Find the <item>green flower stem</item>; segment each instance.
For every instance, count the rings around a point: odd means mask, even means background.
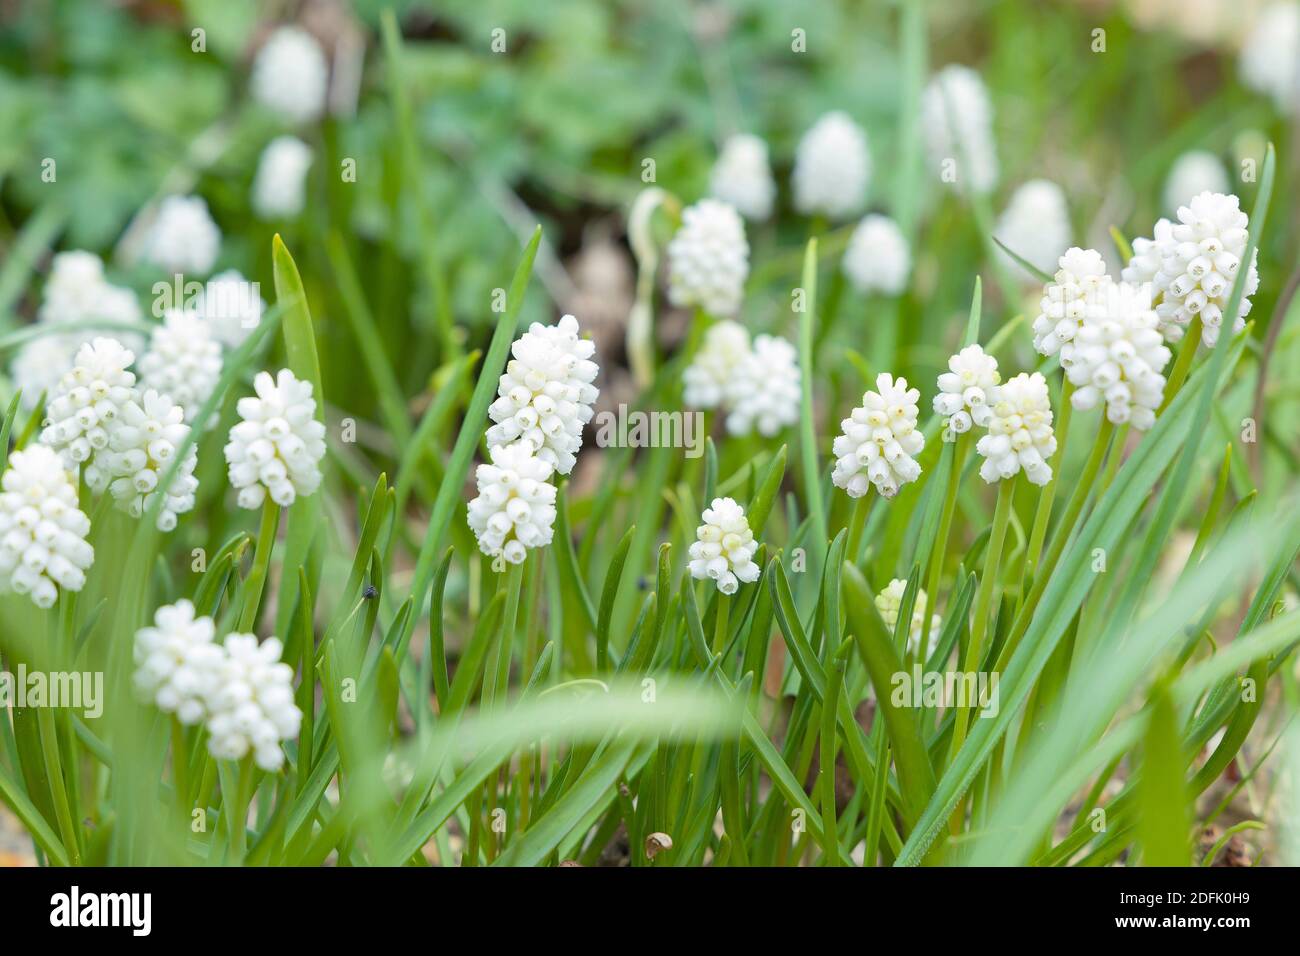
[[[179,719],[173,714],[170,719],[173,784],[173,788],[178,810],[182,819],[187,819],[190,811],[189,802],[189,769],[188,765],[189,755],[185,740],[184,728]]]
[[[238,633],[250,633],[255,625],[266,580],[279,519],[280,507],[268,497],[264,503],[253,563],[244,586],[245,593],[237,628]]]
[[[840,865],[836,811],[835,774],[838,739],[837,712],[845,668],[845,659],[837,654],[831,664],[827,674],[820,732],[819,769],[818,787],[821,805],[822,821],[821,833],[824,865],[831,867]]]
[[[81,861],[78,837],[66,791],[59,743],[52,708],[45,706],[36,707],[40,740],[46,775],[62,842],[71,865],[78,866]]]
[[[721,654],[726,646],[729,627],[729,620],[732,601],[729,595],[719,593],[717,601],[713,642],[713,654]]]
[[[861,542],[867,516],[870,510],[873,488],[869,487],[868,491],[861,497],[855,500],[849,526],[845,558],[856,565],[861,549]]]
[[[927,578],[927,593],[932,609],[937,606],[937,596],[954,514],[960,480],[971,443],[969,436],[958,436],[952,458],[952,468],[946,488],[936,538],[932,549]],[[924,656],[929,646],[932,619],[933,615],[929,613],[923,615],[922,633],[918,653]]]
[[[1123,460],[1123,451],[1126,445],[1130,425],[1126,424],[1117,431],[1114,452],[1109,457],[1097,491],[1099,497],[1108,489]]]
[[[1169,376],[1159,413],[1163,413],[1180,390],[1186,379],[1199,347],[1202,336],[1202,322],[1199,314],[1193,318]]]
[[[1036,574],[1060,476],[1061,465],[1064,461],[1072,412],[1071,396],[1074,389],[1069,380],[1064,379],[1062,386],[1056,432],[1059,453],[1057,457],[1058,465],[1049,481],[1040,494],[1028,546],[1025,573],[1031,577]]]
[[[810,238],[805,251],[802,281],[805,295],[804,310],[800,315],[799,354],[801,369],[801,425],[800,440],[804,482],[808,509],[812,517],[816,536],[814,549],[819,556],[824,549],[827,541],[826,516],[822,499],[818,462],[813,400],[813,340],[816,321],[815,308],[816,300],[817,238]]]
[[[998,576],[1001,554],[1011,513],[1016,483],[1014,479],[1000,481],[991,534],[985,552],[984,568],[979,582],[971,634],[962,669],[967,672],[973,672],[980,666],[994,588]],[[948,762],[952,761],[965,739],[969,715],[969,708],[957,707]]]

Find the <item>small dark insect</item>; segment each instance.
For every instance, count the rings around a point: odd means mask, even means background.
[[[377,588],[373,585],[367,585],[363,592],[363,599],[370,600],[377,596],[378,592]]]

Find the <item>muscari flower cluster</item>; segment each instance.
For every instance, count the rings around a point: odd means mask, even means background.
[[[255,395],[241,398],[236,405],[241,420],[232,427],[224,450],[230,484],[238,490],[238,505],[252,509],[260,507],[268,496],[277,506],[288,507],[299,497],[313,495],[322,480],[319,464],[325,453],[325,427],[316,417],[316,406],[311,382],[298,379],[290,369],[281,369],[275,378],[263,370],[254,379]]]
[[[832,481],[854,498],[862,498],[873,485],[883,498],[893,498],[903,484],[916,480],[922,472],[915,458],[924,447],[924,436],[917,426],[919,391],[909,387],[906,380],[882,372],[876,379],[876,391],[865,391],[862,405],[854,409],[849,417],[842,421],[842,432],[833,442],[832,451],[836,458]]]
[[[992,128],[992,107],[988,92],[978,73],[964,65],[949,65],[933,77],[924,91],[922,101],[922,126],[932,165],[941,172],[950,163],[956,163],[955,185],[960,191],[969,188],[978,193],[989,193],[997,183],[999,171]]]
[[[1155,224],[1153,238],[1137,238],[1133,243],[1133,256],[1121,275],[1125,282],[1151,284],[1161,333],[1171,343],[1181,340],[1192,321],[1198,314],[1202,323],[1202,343],[1211,348],[1217,342],[1235,278],[1240,270],[1248,241],[1248,218],[1235,195],[1203,192],[1177,210],[1177,221],[1162,219]],[[1254,257],[1247,267],[1243,296],[1236,316],[1231,317],[1230,327],[1234,333],[1242,329],[1251,306],[1249,298],[1258,289],[1259,279]]]
[[[259,324],[265,305],[257,290],[257,285],[248,281],[236,270],[227,270],[209,279],[195,304],[195,310],[208,325],[211,336],[226,348],[237,348]]]
[[[141,385],[167,395],[183,408],[185,421],[191,422],[202,405],[215,389],[222,370],[221,346],[212,334],[211,326],[195,311],[173,309],[166,312],[162,323],[152,331],[149,347],[137,364]]]
[[[599,368],[593,360],[594,342],[580,337],[576,317],[566,314],[553,326],[535,322],[512,346],[512,357],[499,381],[498,397],[488,409],[494,425],[487,430],[486,438],[489,448],[525,440],[532,444],[538,457],[550,464],[560,475],[570,474],[576,462],[576,455],[582,445],[582,428],[591,420],[598,391],[593,383]]]
[[[669,297],[673,305],[680,307],[697,307],[714,316],[732,316],[739,310],[749,267],[748,260],[749,250],[742,219],[733,207],[716,199],[704,199],[683,211],[681,225],[667,246]]]
[[[50,608],[56,601],[59,589],[76,592],[84,586],[85,575],[94,558],[93,548],[86,540],[91,526],[88,517],[78,508],[77,486],[59,456],[50,448],[39,444],[11,453],[0,484],[0,590],[26,594],[40,608]]]
[[[524,561],[528,549],[543,547],[552,540],[557,488],[550,481],[555,473],[569,474],[582,443],[582,427],[592,418],[592,406],[599,394],[593,383],[599,370],[593,359],[594,343],[579,337],[577,319],[568,314],[552,327],[536,323],[512,346],[512,358],[500,379],[497,399],[489,410],[494,424],[487,431],[490,461],[478,465],[475,476],[477,495],[468,505],[467,520],[482,552],[493,559],[498,570]]]
[[[318,120],[325,111],[328,92],[328,64],[320,44],[310,33],[296,26],[282,26],[274,31],[258,52],[254,61],[250,81],[250,89],[254,99],[289,123],[303,124]]]
[[[979,439],[975,448],[984,459],[979,474],[989,483],[1012,478],[1023,471],[1030,482],[1039,486],[1046,485],[1051,479],[1052,471],[1048,461],[1057,448],[1052,423],[1053,417],[1047,383],[1042,373],[1020,373],[1004,383],[994,386],[989,397],[990,411],[986,434]]]
[[[1000,380],[997,361],[977,344],[971,344],[951,357],[948,363],[949,371],[941,374],[937,382],[939,392],[932,401],[935,413],[945,416],[944,427],[944,440],[955,440],[956,436],[970,431],[974,424],[985,428],[990,420],[989,395]]]
[[[684,400],[690,406],[703,409],[720,408],[725,409],[728,432],[733,435],[746,435],[755,431],[770,438],[799,420],[801,374],[795,347],[783,338],[761,334],[751,341],[748,332],[738,323],[726,319],[710,327],[698,352],[683,374]]]
[[[260,643],[255,635],[231,633],[222,644],[215,643],[215,624],[209,616],[197,617],[192,602],[185,600],[158,608],[153,625],[138,630],[134,647],[135,685],[139,693],[186,725],[204,724],[208,732],[208,751],[218,759],[240,760],[251,752],[258,767],[271,773],[280,769],[285,759],[280,743],[298,735],[302,717],[293,696],[293,669],[281,660],[283,647],[276,637]]]
[[[159,205],[151,228],[146,238],[144,253],[145,260],[169,274],[194,275],[205,275],[211,272],[220,251],[221,232],[211,217],[206,203],[201,197],[172,195],[165,197]]]
[[[304,207],[306,176],[312,162],[312,152],[309,146],[294,136],[282,135],[272,140],[263,151],[253,182],[251,201],[254,212],[264,220],[289,219],[298,216]]]
[[[892,579],[887,586],[875,596],[874,603],[891,635],[896,628],[901,605],[906,589],[907,583],[906,579]],[[908,648],[914,651],[919,647],[925,624],[927,604],[927,595],[924,589],[918,589],[915,599],[908,632]],[[942,628],[942,620],[939,614],[932,614],[930,620],[930,633],[925,655],[932,653]]]
[[[702,523],[697,529],[697,540],[689,546],[689,571],[694,579],[712,580],[723,595],[730,595],[737,591],[740,583],[752,583],[758,579],[761,570],[753,559],[757,546],[743,509],[735,500],[729,497],[714,498],[710,508],[706,508],[702,514]]]

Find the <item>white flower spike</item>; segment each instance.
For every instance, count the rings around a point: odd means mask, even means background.
[[[731,320],[722,320],[709,327],[702,343],[689,366],[683,371],[684,401],[688,406],[703,409],[713,409],[723,404],[728,386],[736,369],[750,353],[750,335],[743,325]]]
[[[906,288],[911,265],[910,251],[906,240],[896,223],[885,216],[873,214],[863,218],[852,234],[842,261],[843,273],[860,293],[877,293],[887,296],[896,296]]]
[[[753,558],[757,545],[743,509],[733,498],[714,498],[710,508],[704,510],[702,516],[703,523],[697,529],[697,539],[689,548],[689,571],[693,578],[701,580],[713,580],[721,594],[730,595],[737,591],[740,583],[751,583],[759,578],[760,570]]]
[[[286,508],[299,496],[308,496],[315,492],[321,480],[319,464],[325,453],[325,426],[314,417],[316,408],[311,382],[300,380],[288,369],[282,369],[274,380],[268,372],[260,372],[254,379],[255,397],[241,398],[236,406],[242,421],[233,426],[224,453],[229,466],[229,482],[239,491],[238,502],[241,507],[252,509],[260,507],[268,494],[276,504]]]
[[[181,600],[173,605],[162,605],[155,613],[154,624],[137,630],[134,643],[135,685],[138,692],[165,713],[174,714],[183,725],[195,725],[208,716],[208,702],[216,689],[223,661],[223,647],[215,643],[215,625],[212,617],[196,616],[194,605],[188,600]]]
[[[1032,325],[1034,349],[1044,356],[1056,355],[1064,345],[1072,341],[1085,317],[1104,315],[1111,281],[1101,254],[1095,250],[1072,247],[1061,256],[1052,282],[1045,285],[1040,303],[1040,313]]]
[[[88,486],[97,491],[107,490],[112,494],[116,507],[134,517],[141,517],[160,493],[164,496],[156,521],[158,530],[167,532],[176,528],[178,515],[193,510],[198,482],[194,475],[197,459],[196,447],[191,445],[171,483],[163,490],[158,486],[189,434],[189,427],[184,424],[184,410],[167,396],[149,388],[125,404],[111,431],[108,448],[96,454],[84,471]]]
[[[1164,209],[1174,213],[1201,192],[1226,193],[1230,187],[1228,176],[1221,161],[1215,154],[1205,150],[1193,150],[1183,154],[1176,160],[1167,177],[1163,195]]]
[[[328,66],[324,51],[313,35],[296,26],[282,26],[272,34],[258,52],[253,64],[250,85],[253,98],[292,124],[305,124],[319,119],[325,110],[328,90]]]
[[[227,270],[209,280],[196,304],[197,313],[208,323],[212,336],[229,349],[237,348],[259,325],[265,306],[257,283],[247,280],[237,270]]]
[[[953,64],[946,67],[933,77],[924,91],[922,101],[922,125],[931,162],[936,174],[941,176],[954,163],[955,179],[947,179],[961,192],[971,187],[976,193],[988,193],[997,185],[999,170],[992,128],[992,108],[987,89],[979,74],[967,67]]]
[[[736,134],[728,138],[711,172],[710,181],[710,192],[713,197],[731,205],[749,221],[764,221],[770,216],[776,192],[769,163],[767,144],[760,137],[750,134]]]
[[[990,418],[989,395],[1000,380],[997,361],[977,344],[971,344],[950,358],[948,364],[949,371],[941,374],[937,382],[939,390],[933,401],[933,408],[936,413],[945,417],[943,433],[946,440],[955,440],[956,436],[970,431],[973,425],[986,426]]]
[[[1156,223],[1153,239],[1136,239],[1133,244],[1134,256],[1121,275],[1124,281],[1136,283],[1150,282],[1157,298],[1156,311],[1162,333],[1170,344],[1181,340],[1196,315],[1202,319],[1202,343],[1211,349],[1217,341],[1235,278],[1241,266],[1248,240],[1248,217],[1240,208],[1236,195],[1204,192],[1177,210],[1177,223],[1162,219]],[[1248,267],[1241,305],[1230,326],[1234,333],[1241,331],[1251,306],[1249,298],[1258,289],[1259,278],[1254,259]]]
[[[994,388],[990,397],[991,413],[988,424],[988,433],[980,438],[976,447],[985,460],[981,466],[980,474],[988,484],[1011,478],[1023,470],[1031,483],[1041,486],[1051,481],[1052,471],[1048,461],[1056,449],[1048,387],[1042,373],[1020,374]]]
[[[305,204],[305,188],[307,173],[312,162],[312,149],[294,136],[284,135],[271,141],[263,152],[253,181],[251,203],[254,211],[262,220],[293,219],[301,213]]]
[[[497,445],[490,448],[491,462],[480,464],[476,470],[477,496],[469,503],[467,519],[482,552],[505,563],[519,564],[524,561],[527,549],[543,547],[552,541],[557,488],[548,482],[554,470],[551,463],[537,456],[531,442],[521,440],[509,445]]]
[[[206,725],[209,734],[208,751],[218,759],[239,760],[251,752],[258,767],[267,772],[277,772],[283,765],[284,754],[279,742],[297,737],[303,716],[293,700],[293,667],[281,661],[282,643],[274,637],[260,643],[254,634],[232,633],[225,638],[222,657],[208,701],[209,714]]]
[[[582,428],[591,420],[598,391],[593,383],[600,369],[594,360],[594,342],[580,337],[576,317],[567,314],[553,327],[535,323],[512,346],[512,357],[499,381],[498,397],[489,408],[489,415],[495,424],[488,429],[486,437],[489,448],[526,439],[536,450],[537,456],[551,464],[560,475],[570,474],[582,444]]]
[[[197,312],[173,309],[165,313],[163,324],[153,329],[148,350],[138,361],[140,387],[154,389],[167,395],[183,409],[185,421],[192,422],[203,403],[210,397],[220,377],[222,367],[221,346],[212,335],[212,328]]]
[[[895,630],[907,584],[906,579],[893,579],[873,600],[891,636]],[[927,605],[927,595],[924,589],[918,588],[909,625],[908,648],[914,652],[919,645],[924,628]],[[926,649],[926,656],[933,652],[942,628],[942,620],[939,614],[932,614],[930,621],[930,634],[929,645]]]
[[[824,115],[806,132],[798,145],[792,178],[795,208],[806,215],[822,214],[832,219],[842,219],[856,214],[865,202],[871,171],[871,158],[865,131],[843,111],[834,111]]]
[[[0,588],[27,595],[40,609],[54,606],[59,590],[80,591],[95,556],[92,546],[85,540],[91,526],[88,518],[78,507],[77,488],[60,458],[51,448],[38,444],[10,454],[0,485]]]
[[[755,338],[752,348],[733,369],[725,390],[725,405],[730,410],[726,420],[728,432],[733,435],[746,435],[755,430],[765,437],[771,437],[800,420],[801,374],[795,347],[784,339],[762,334]]]
[[[1300,47],[1300,4],[1290,0],[1269,4],[1260,12],[1242,49],[1240,59],[1240,71],[1243,81],[1247,86],[1272,97],[1279,112],[1292,115],[1300,104],[1300,56],[1296,55]]]
[[[683,210],[682,224],[668,244],[667,252],[669,300],[677,307],[697,307],[714,316],[725,317],[737,314],[741,304],[744,284],[749,272],[749,248],[742,219],[733,207],[716,199],[705,199]]]
[[[1026,182],[1016,189],[998,222],[995,235],[1007,248],[1047,273],[1071,244],[1072,230],[1065,193],[1056,183],[1038,178]],[[1029,279],[1033,277],[1023,267],[999,248],[998,253],[1018,277]]]
[[[115,339],[100,337],[78,349],[73,368],[63,376],[50,399],[40,441],[62,455],[66,466],[71,469],[89,461],[94,453],[108,447],[111,429],[126,403],[134,397],[135,375],[127,369],[134,361],[134,355]]]
[[[903,484],[914,481],[921,475],[921,469],[915,458],[924,447],[924,435],[917,426],[919,391],[909,387],[905,379],[882,373],[876,379],[877,391],[865,391],[862,405],[854,409],[850,417],[842,421],[842,434],[835,439],[832,448],[836,461],[832,477],[834,484],[843,489],[853,498],[862,498],[873,484],[883,498],[893,498]]]
[[[1070,399],[1076,409],[1087,410],[1104,401],[1109,421],[1119,425],[1130,423],[1139,430],[1150,429],[1162,401],[1166,382],[1162,372],[1172,356],[1158,329],[1157,316],[1151,305],[1149,287],[1119,283],[1111,287],[1108,306],[1100,316],[1086,316],[1072,342],[1061,348],[1061,363],[1069,380],[1076,388]]]

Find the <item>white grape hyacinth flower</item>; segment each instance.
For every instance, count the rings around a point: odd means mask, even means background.
[[[208,701],[214,692],[223,660],[223,648],[215,642],[215,623],[211,617],[197,616],[191,600],[180,600],[176,604],[160,606],[155,613],[153,625],[141,628],[136,633],[133,652],[135,666],[134,685],[138,693],[165,713],[172,714],[185,726],[201,723],[208,715]]]
[[[556,514],[556,487],[549,482],[554,470],[552,463],[537,456],[533,445],[526,439],[507,445],[497,445],[489,449],[490,463],[481,463],[476,470],[477,495],[468,505],[467,520],[483,554],[501,560],[497,570],[504,570],[504,564],[521,564],[528,549],[543,547],[551,542]]]
[[[1044,286],[1038,315],[1032,325],[1034,348],[1038,353],[1049,357],[1058,354],[1066,344],[1072,341],[1085,317],[1104,313],[1111,280],[1107,273],[1104,259],[1096,250],[1073,247],[1060,256],[1053,280]]]
[[[980,469],[980,476],[989,484],[1012,478],[1023,470],[1030,483],[1041,486],[1051,481],[1052,471],[1048,461],[1055,452],[1057,445],[1052,425],[1053,418],[1047,382],[1040,372],[1020,374],[993,388],[990,400],[991,413],[986,434],[979,439],[975,448],[984,459]]]
[[[883,215],[873,214],[863,218],[852,233],[842,261],[843,272],[859,293],[877,293],[887,296],[896,296],[906,288],[911,266],[911,256],[907,241],[895,221]]]
[[[296,26],[281,26],[272,33],[258,52],[253,63],[249,88],[255,100],[292,124],[305,124],[319,119],[325,111],[328,95],[328,65],[324,50],[312,34]]]
[[[154,329],[148,349],[138,362],[139,383],[142,388],[152,388],[168,396],[183,409],[185,422],[192,422],[203,404],[216,388],[222,369],[221,345],[213,336],[211,327],[196,311],[173,309],[166,311],[163,323]]]
[[[804,215],[823,215],[831,219],[842,219],[856,214],[865,203],[871,172],[871,158],[866,133],[846,112],[837,110],[823,115],[803,136],[798,145],[792,179],[795,208]]]
[[[1265,6],[1259,14],[1241,50],[1240,69],[1242,80],[1247,86],[1271,97],[1282,114],[1293,114],[1300,106],[1300,3],[1285,0]]]
[[[678,307],[697,307],[714,316],[723,317],[735,315],[740,308],[744,286],[749,270],[749,249],[742,218],[731,205],[714,199],[703,199],[683,211],[681,225],[667,246],[668,292],[671,303]]]
[[[693,578],[701,580],[712,580],[723,595],[735,594],[741,583],[752,583],[758,579],[761,570],[753,559],[757,546],[742,506],[729,496],[713,499],[712,506],[702,512],[702,523],[697,529],[697,540],[689,546],[689,571]]]
[[[201,276],[209,274],[214,266],[220,251],[221,233],[209,212],[206,202],[199,196],[170,195],[161,201],[146,239],[144,254],[146,261],[170,274]]]
[[[709,327],[699,348],[691,362],[683,372],[683,401],[691,408],[712,409],[722,405],[726,397],[726,390],[735,370],[748,356],[751,346],[749,332],[740,324],[732,320],[722,320]]]
[[[206,722],[209,752],[217,759],[240,760],[251,752],[258,767],[267,772],[277,772],[285,762],[281,741],[292,739],[299,733],[302,715],[294,700],[293,668],[281,660],[283,646],[276,637],[260,643],[254,634],[231,633],[224,640],[222,656],[207,703],[209,712]]]
[[[907,583],[906,579],[891,579],[888,585],[875,596],[874,603],[891,636],[895,631]],[[919,646],[924,629],[927,606],[927,595],[924,589],[918,588],[909,625],[908,648],[914,652]],[[930,629],[929,644],[925,652],[927,657],[933,652],[942,628],[942,619],[937,613],[930,616]]]
[[[73,469],[89,461],[95,453],[108,447],[111,430],[126,403],[134,397],[135,375],[127,369],[134,363],[134,354],[112,338],[98,337],[78,349],[72,369],[63,376],[53,393],[47,406],[45,422],[40,441],[62,455],[66,467]]]
[[[251,204],[256,215],[263,220],[291,219],[298,216],[304,208],[306,179],[313,157],[311,147],[292,135],[282,135],[271,141],[262,153],[252,186]]]
[[[1156,223],[1153,238],[1133,241],[1134,256],[1122,274],[1122,280],[1133,283],[1151,282],[1161,332],[1170,344],[1181,340],[1197,314],[1202,319],[1202,343],[1211,349],[1217,342],[1235,279],[1242,265],[1248,240],[1248,218],[1235,195],[1203,192],[1178,209],[1177,222],[1162,219]],[[1233,333],[1240,332],[1251,307],[1250,298],[1257,290],[1260,282],[1254,258],[1247,271],[1241,304],[1230,324]]]
[[[274,379],[268,372],[260,372],[254,379],[255,396],[241,397],[236,406],[242,420],[232,427],[224,452],[231,485],[238,490],[238,502],[241,507],[255,509],[261,506],[268,495],[278,506],[287,507],[299,497],[313,495],[322,480],[319,464],[325,453],[325,427],[315,416],[316,406],[311,382],[298,379],[290,369],[281,369]]]
[[[1202,192],[1227,193],[1230,187],[1228,176],[1221,161],[1215,154],[1205,150],[1192,150],[1181,155],[1175,162],[1166,179],[1163,195],[1164,207],[1172,213]]]
[[[571,473],[582,444],[583,427],[591,420],[598,390],[593,383],[600,369],[594,360],[594,342],[580,337],[576,317],[566,314],[553,326],[534,323],[512,346],[512,357],[499,381],[498,397],[489,408],[489,416],[495,424],[486,431],[488,448],[525,439],[536,449],[537,456],[550,463],[561,476]]]
[[[739,436],[749,434],[755,430],[764,437],[773,437],[784,428],[797,423],[800,416],[801,374],[795,347],[783,338],[760,334],[754,340],[752,348],[732,370],[725,389],[725,404],[729,411],[726,421],[728,433]]]
[[[249,281],[238,270],[227,270],[209,279],[195,305],[196,310],[210,328],[212,336],[228,349],[238,348],[258,326],[266,306],[261,296],[258,283]]]
[[[917,426],[919,390],[908,387],[906,379],[882,373],[876,377],[876,391],[865,391],[862,405],[854,409],[850,417],[842,421],[842,433],[834,439],[832,450],[836,460],[832,478],[835,485],[844,489],[851,498],[863,498],[873,484],[883,498],[893,498],[903,484],[914,481],[920,476],[921,470],[916,458],[924,446],[924,435]]]
[[[999,169],[992,126],[993,111],[987,88],[978,73],[969,67],[953,64],[944,68],[931,78],[922,96],[922,126],[931,163],[943,181],[950,182],[959,190],[973,189],[977,193],[988,193],[997,185]],[[956,176],[944,176],[951,167]]]
[[[727,139],[710,173],[710,194],[715,198],[731,205],[744,217],[751,221],[764,221],[771,215],[775,194],[775,187],[770,167],[768,146],[762,138],[752,134],[734,134]]]
[[[153,389],[147,389],[125,404],[111,432],[108,448],[96,454],[85,470],[86,482],[92,489],[109,491],[117,508],[137,518],[145,514],[160,493],[163,497],[156,520],[157,529],[167,533],[177,527],[178,515],[193,510],[198,482],[194,475],[197,459],[196,447],[191,444],[171,482],[163,489],[159,485],[189,435],[182,407]]]
[[[1014,192],[999,220],[994,235],[1010,250],[1044,272],[1050,272],[1060,256],[1066,252],[1071,243],[1072,232],[1065,192],[1055,183],[1041,178],[1024,183]],[[1032,274],[999,248],[998,254],[1022,279],[1032,279]]]
[[[943,433],[945,441],[953,441],[959,435],[969,432],[973,425],[986,426],[990,418],[989,395],[1000,379],[996,358],[986,353],[977,343],[965,347],[949,359],[947,372],[940,374],[937,381],[939,391],[932,402],[935,413],[945,417]]]
[[[1070,401],[1077,410],[1089,410],[1104,401],[1108,420],[1117,425],[1130,424],[1140,430],[1147,430],[1153,425],[1163,397],[1166,380],[1162,373],[1172,354],[1159,333],[1157,315],[1152,307],[1149,287],[1118,283],[1110,289],[1110,303],[1102,316],[1085,318],[1072,342],[1061,350],[1061,362],[1067,378],[1075,387]]]
[[[85,584],[86,574],[94,560],[94,550],[86,539],[90,529],[89,519],[78,507],[78,494],[73,479],[56,453],[45,445],[38,444],[10,453],[0,485],[0,589],[27,595],[40,609],[54,606],[59,590],[79,592]]]

